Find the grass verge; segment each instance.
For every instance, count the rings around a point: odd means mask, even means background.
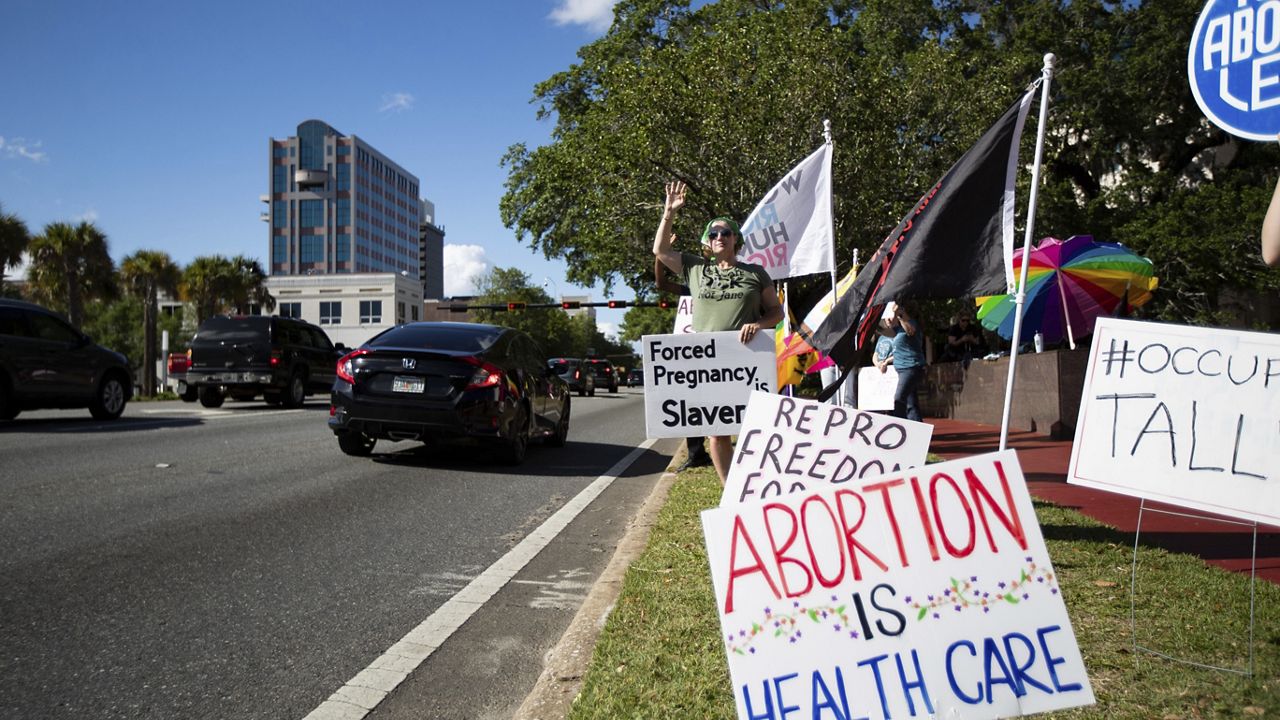
[[[712,469],[682,472],[652,532],[647,550],[628,570],[621,595],[601,635],[579,697],[575,701],[569,718],[734,718],[734,706],[698,513],[719,503],[720,487]],[[1130,620],[1130,593],[1133,535],[1116,531],[1074,511],[1036,501],[1035,507],[1098,703],[1092,707],[1051,713],[1049,717],[1162,719],[1280,717],[1280,587],[1259,579],[1256,585],[1253,677],[1202,669],[1135,652]],[[1245,669],[1248,656],[1249,578],[1205,565],[1199,558],[1144,546],[1140,548],[1135,609],[1140,645],[1203,663]]]

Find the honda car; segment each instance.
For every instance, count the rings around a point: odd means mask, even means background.
[[[339,360],[332,394],[329,424],[343,453],[367,457],[380,440],[431,443],[438,441],[477,442],[490,447],[508,464],[522,463],[530,440],[543,439],[551,446],[562,446],[568,441],[570,402],[567,385],[549,366],[540,348],[527,334],[510,328],[475,323],[419,322],[389,328]]]

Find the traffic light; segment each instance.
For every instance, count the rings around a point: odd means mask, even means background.
[[[581,308],[581,301],[562,301],[561,305],[562,309],[567,310],[575,310]]]
[[[608,307],[611,309],[619,309],[627,307],[627,301],[623,300],[608,300]]]
[[[525,302],[507,302],[507,311],[523,310],[527,307]]]
[[[658,303],[658,307],[662,309],[669,309],[676,306],[672,301],[665,299],[659,299]]]

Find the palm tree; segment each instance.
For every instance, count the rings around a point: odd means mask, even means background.
[[[158,295],[161,290],[175,296],[181,277],[181,271],[168,254],[161,251],[139,250],[124,259],[121,264],[120,275],[126,290],[143,302],[144,341],[143,348],[143,393],[149,396],[154,394],[156,386],[156,329],[158,317]]]
[[[199,256],[186,267],[182,274],[181,286],[184,299],[192,303],[195,311],[197,325],[225,309],[224,298],[228,295],[226,291],[233,273],[231,261],[223,255]]]
[[[2,285],[7,268],[15,266],[21,261],[22,254],[27,248],[31,239],[29,231],[26,225],[17,215],[4,213],[0,204],[0,285]]]
[[[115,277],[115,266],[109,254],[107,236],[91,223],[82,222],[74,226],[67,223],[51,223],[46,225],[42,234],[32,239],[29,246],[30,262],[28,277],[32,295],[37,301],[64,311],[72,324],[77,327],[82,325],[85,301],[92,299],[114,299],[118,293]]]
[[[229,303],[239,314],[247,313],[251,304],[256,304],[268,312],[273,311],[277,303],[265,285],[266,276],[261,265],[257,260],[241,255],[231,258],[233,276],[230,288]]]

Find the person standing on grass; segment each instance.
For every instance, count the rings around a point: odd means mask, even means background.
[[[894,416],[918,422],[922,421],[917,395],[925,374],[925,359],[917,323],[909,315],[907,309],[900,304],[895,304],[881,321],[877,332],[892,340],[892,363],[898,375],[898,382],[894,399]]]
[[[653,251],[655,256],[690,288],[693,301],[693,326],[695,332],[738,331],[741,342],[747,343],[763,328],[773,328],[782,320],[783,311],[768,273],[759,265],[737,261],[737,251],[740,232],[738,224],[728,217],[717,217],[707,224],[701,240],[709,246],[712,258],[676,251],[673,246],[672,227],[676,216],[685,204],[687,186],[681,181],[667,182],[663,214],[655,236]],[[732,457],[732,437],[714,435],[710,440],[710,454],[720,480],[724,484]]]
[[[693,468],[709,466],[713,464],[711,458],[706,449],[706,438],[701,436],[691,436],[686,439],[686,446],[687,456],[685,461],[675,469],[677,473]],[[666,292],[681,297],[690,295],[689,287],[672,282],[668,277],[661,260],[655,257],[654,266],[655,284],[659,292]]]

